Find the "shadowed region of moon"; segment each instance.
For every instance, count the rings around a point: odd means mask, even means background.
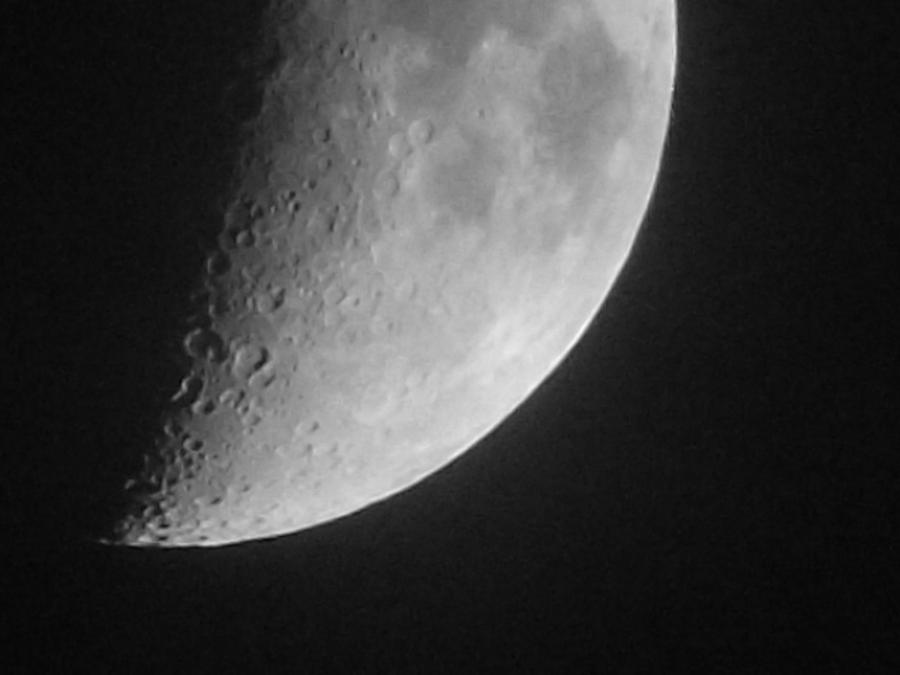
[[[133,506],[106,540],[131,545],[218,545],[288,533],[345,515],[413,485],[471,447],[519,405],[557,365],[590,323],[625,261],[653,189],[667,125],[675,61],[674,0],[468,0],[450,3],[434,0],[275,1],[262,19],[269,60],[261,77],[262,105],[245,128],[233,182],[222,201],[220,234],[201,271],[182,342],[183,379],[174,386],[156,439],[149,439],[142,469],[125,484]]]

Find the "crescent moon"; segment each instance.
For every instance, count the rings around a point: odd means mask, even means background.
[[[223,197],[218,245],[205,261],[183,345],[184,374],[138,472],[125,485],[132,506],[114,525],[106,542],[138,546],[213,546],[287,534],[344,516],[408,488],[464,453],[501,422],[557,367],[596,315],[631,250],[658,175],[670,110],[676,58],[674,0],[466,0],[452,3],[436,0],[274,1],[264,17],[264,38],[275,56],[260,79],[261,105],[245,129],[232,187]]]

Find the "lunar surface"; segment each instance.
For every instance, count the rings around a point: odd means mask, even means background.
[[[159,546],[219,545],[291,533],[356,511],[415,484],[467,450],[511,413],[563,359],[597,312],[630,251],[654,187],[668,122],[675,66],[675,0],[275,0],[262,19],[262,37],[272,57],[260,77],[261,107],[244,129],[233,183],[221,203],[221,231],[193,292],[194,306],[180,347],[184,376],[162,416],[157,439],[149,439],[142,469],[125,484],[132,506],[113,527],[108,543]]]

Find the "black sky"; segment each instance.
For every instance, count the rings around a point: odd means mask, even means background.
[[[158,357],[173,329],[164,318],[195,266],[207,211],[199,198],[214,188],[229,123],[218,116],[233,54],[250,45],[256,2],[231,11],[215,3],[98,2],[76,14],[26,7],[5,29],[13,96],[4,105],[11,151],[5,246],[11,272],[7,378],[16,401],[8,410],[12,438],[2,451],[6,573],[0,575],[11,673],[47,672],[87,663],[96,672],[207,672],[265,667],[307,672],[895,672],[900,663],[900,544],[898,484],[896,278],[889,197],[898,173],[888,154],[890,111],[883,99],[897,74],[896,15],[765,1],[680,3],[678,75],[671,128],[657,189],[631,258],[597,320],[560,369],[503,426],[450,467],[386,503],[324,527],[272,541],[199,552],[113,550],[79,543],[72,528],[107,508],[95,486],[113,480],[123,461],[110,447],[128,445],[157,386]]]

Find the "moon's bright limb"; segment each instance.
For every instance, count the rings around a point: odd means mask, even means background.
[[[250,127],[233,190],[227,197],[218,251],[211,253],[204,272],[202,301],[184,340],[186,372],[142,473],[129,483],[136,508],[119,522],[112,541],[133,545],[217,545],[288,533],[342,516],[411,486],[469,448],[516,408],[559,363],[595,315],[627,257],[654,187],[668,120],[675,64],[675,0],[315,0],[310,2],[274,1],[265,27],[278,60],[266,76],[262,108]]]

